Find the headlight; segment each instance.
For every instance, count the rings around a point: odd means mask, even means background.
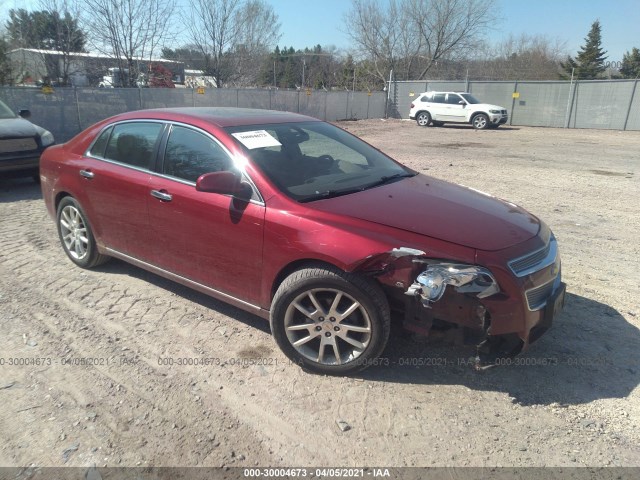
[[[490,110],[490,113],[494,114],[498,114],[502,112],[499,110]]]
[[[423,305],[427,306],[441,299],[444,294],[447,285],[451,285],[460,293],[475,293],[478,298],[485,298],[499,292],[500,290],[497,282],[489,270],[478,266],[461,264],[441,263],[431,265],[417,277],[415,282],[409,287],[405,294],[413,296],[421,296]]]
[[[41,143],[43,147],[49,146],[55,142],[54,137],[51,132],[48,131],[43,129],[44,130],[40,133]]]

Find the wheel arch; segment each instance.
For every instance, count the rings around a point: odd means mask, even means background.
[[[292,261],[283,267],[274,278],[270,289],[269,302],[270,306],[273,301],[276,292],[284,280],[290,275],[296,271],[306,268],[320,268],[327,267],[343,271],[347,271],[336,264],[328,261],[311,258],[305,258]]]
[[[489,114],[487,112],[481,111],[480,110],[472,113],[469,119],[469,121],[468,123],[472,124],[475,117],[480,114],[483,114],[489,118]]]

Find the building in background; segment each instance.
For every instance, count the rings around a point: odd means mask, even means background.
[[[54,86],[66,83],[74,86],[85,87],[110,87],[122,85],[120,76],[117,80],[112,73],[118,69],[118,59],[114,56],[101,54],[44,50],[24,48],[20,48],[8,52],[17,85],[36,86],[46,84]],[[183,62],[159,58],[137,58],[136,63],[138,72],[136,85],[140,87],[149,86],[159,86],[159,82],[149,82],[149,78],[159,69],[170,72],[171,82],[162,82],[162,86],[169,86],[169,83],[184,85],[185,81],[185,66]]]

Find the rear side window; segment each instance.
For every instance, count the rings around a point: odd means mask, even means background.
[[[445,94],[443,93],[437,93],[439,94],[434,94],[433,97],[432,102],[435,103],[445,103]]]
[[[174,177],[193,182],[201,175],[206,173],[229,170],[232,168],[232,162],[230,158],[220,145],[207,136],[192,129],[179,126],[173,126],[167,142],[163,164],[163,173]]]
[[[105,158],[133,166],[146,169],[151,169],[156,145],[162,129],[163,125],[159,123],[143,122],[133,122],[115,125],[106,147]]]
[[[90,153],[93,156],[100,157],[104,157],[105,151],[106,146],[112,131],[114,127],[109,127],[102,132],[91,148]]]

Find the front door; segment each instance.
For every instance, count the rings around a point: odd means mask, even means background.
[[[196,191],[195,184],[197,178],[204,173],[235,169],[232,159],[226,150],[209,134],[189,127],[173,125],[169,134],[160,169],[161,175],[153,176],[148,187],[147,198],[151,228],[154,233],[154,263],[164,269],[250,303],[258,304],[262,270],[262,256],[265,207],[260,201],[240,201],[230,196]]]

